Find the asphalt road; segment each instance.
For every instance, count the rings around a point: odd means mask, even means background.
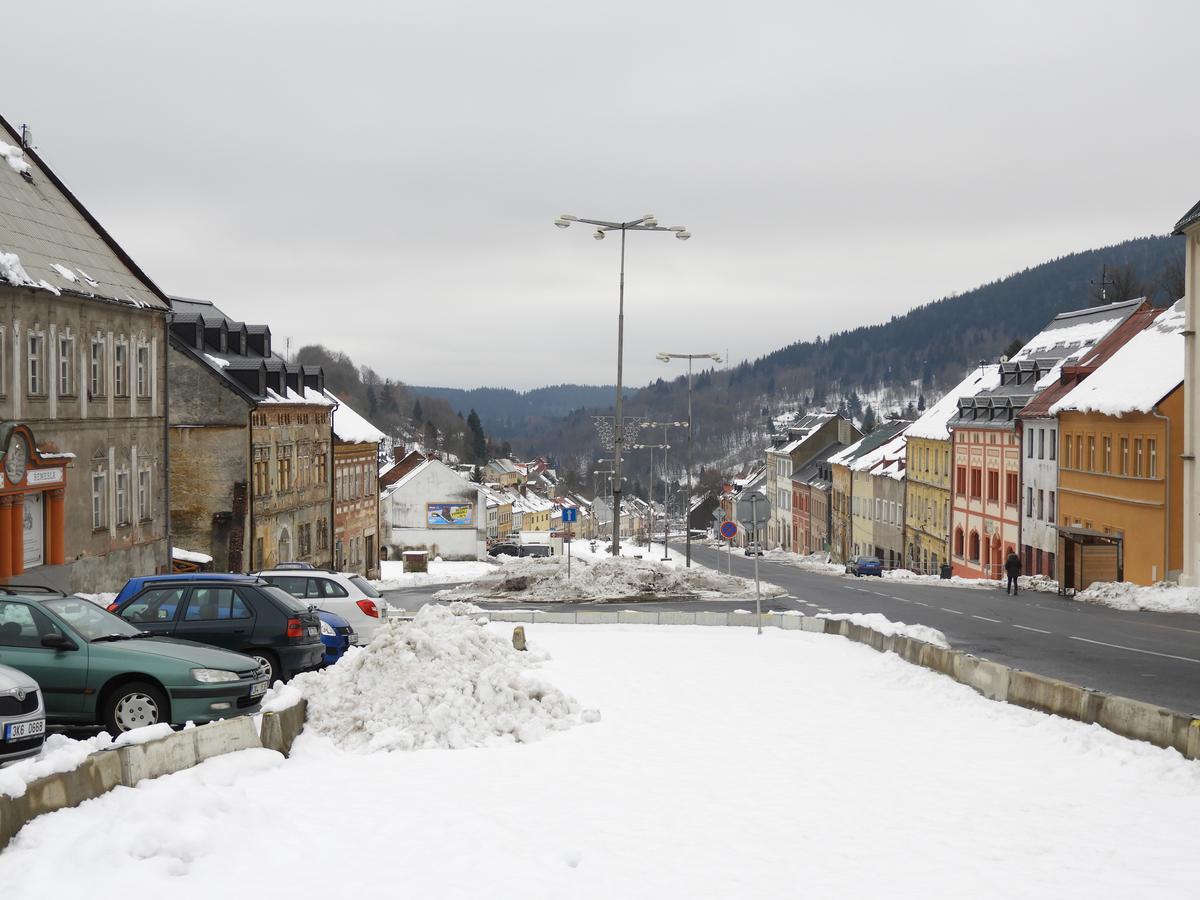
[[[891,620],[930,626],[945,633],[952,647],[1028,671],[1161,705],[1185,713],[1200,714],[1200,615],[1124,612],[1032,591],[1009,597],[1000,589],[966,588],[825,575],[760,559],[760,577],[787,590],[787,596],[763,601],[763,609],[798,609],[806,613],[881,613]],[[752,608],[753,600],[689,601],[635,604],[641,610],[728,610]],[[387,592],[389,603],[411,611],[428,602],[442,586]],[[693,545],[693,561],[715,568],[719,553],[710,547]],[[753,578],[753,559],[737,554],[732,557],[732,574]],[[536,604],[521,601],[521,608],[542,608],[565,611],[595,609],[595,604]],[[478,603],[487,609],[513,607],[512,602]],[[724,551],[719,554],[720,571],[726,571],[727,561]]]

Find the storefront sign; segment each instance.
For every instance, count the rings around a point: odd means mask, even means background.
[[[57,468],[37,469],[28,472],[26,484],[32,486],[61,483],[63,480],[63,469]]]

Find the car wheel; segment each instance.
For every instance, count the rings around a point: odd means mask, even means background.
[[[268,684],[273,686],[276,680],[286,681],[288,676],[274,655],[268,651],[257,649],[241,651],[254,658],[267,673],[268,677]]]
[[[138,727],[169,721],[169,711],[166,697],[160,689],[148,683],[142,682],[130,682],[119,686],[108,695],[103,710],[103,722],[109,733],[114,735],[126,732]]]

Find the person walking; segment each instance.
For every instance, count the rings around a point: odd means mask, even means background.
[[[1005,563],[1005,570],[1007,574],[1007,581],[1006,594],[1011,594],[1015,597],[1018,593],[1018,577],[1021,572],[1021,563],[1018,555],[1011,551]]]

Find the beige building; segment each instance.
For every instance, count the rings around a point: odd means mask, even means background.
[[[1182,481],[1183,522],[1183,551],[1180,584],[1190,586],[1200,585],[1200,474],[1197,470],[1196,460],[1200,450],[1200,436],[1197,431],[1200,426],[1200,356],[1197,352],[1196,330],[1200,325],[1200,203],[1196,203],[1175,226],[1173,233],[1185,237],[1185,287],[1184,304],[1186,312],[1185,343],[1184,434]]]

